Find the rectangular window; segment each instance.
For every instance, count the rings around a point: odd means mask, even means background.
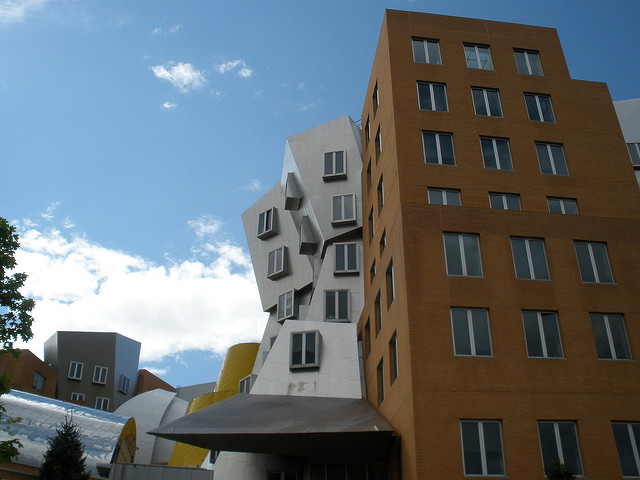
[[[630,360],[631,357],[626,335],[624,323],[622,315],[616,314],[605,314],[591,313],[590,318],[593,332],[597,351],[599,359],[624,360]]]
[[[120,381],[119,387],[119,391],[124,394],[129,394],[130,380],[127,376],[123,375],[122,374]]]
[[[623,477],[640,477],[640,423],[635,422],[633,423],[613,422],[612,424],[615,441]]]
[[[371,350],[371,334],[370,319],[368,318],[364,328],[364,354],[365,358],[368,358],[370,354]]]
[[[374,259],[370,271],[370,283],[372,283],[375,277],[376,271],[376,263]]]
[[[391,384],[392,386],[395,380],[398,376],[398,358],[397,339],[397,335],[395,331],[389,342],[389,352],[390,366]]]
[[[275,279],[287,274],[287,247],[283,246],[269,253],[268,258],[268,270],[267,277],[271,279]]]
[[[371,189],[372,185],[372,175],[371,162],[369,161],[366,171],[367,179],[367,183],[368,191]]]
[[[383,178],[381,175],[377,188],[378,212],[379,216],[381,212],[384,205],[384,193]]]
[[[640,143],[627,143],[627,147],[629,152],[632,164],[635,167],[640,167]]]
[[[472,88],[472,96],[476,115],[486,116],[501,117],[503,116],[500,102],[499,93],[497,89]]]
[[[437,64],[442,64],[438,40],[432,39],[412,38],[414,62],[418,63]]]
[[[381,135],[379,127],[378,129],[375,138],[375,147],[376,161],[378,160],[382,151]]]
[[[377,83],[376,83],[373,90],[372,99],[373,109],[374,115],[375,115],[379,106],[379,93]]]
[[[352,223],[356,221],[356,195],[352,193],[350,194],[332,196],[332,224],[347,223]]]
[[[510,153],[509,144],[508,139],[481,137],[481,145],[484,167],[489,169],[506,170],[513,170],[513,166]]]
[[[380,240],[380,253],[381,255],[386,246],[386,229],[384,229]]]
[[[563,358],[563,353],[556,312],[527,311],[522,312],[524,330],[526,339],[528,356],[532,358]]]
[[[461,428],[464,468],[465,475],[481,475],[485,476],[494,475],[504,475],[505,473],[502,447],[501,430],[499,421],[495,421],[461,420]]]
[[[377,367],[377,385],[378,405],[381,405],[384,400],[384,374],[383,359],[381,359]]]
[[[455,165],[455,161],[452,135],[448,133],[428,132],[423,132],[423,145],[425,162],[429,164]]]
[[[238,393],[250,393],[251,386],[252,380],[252,376],[251,374],[239,380],[239,384]]]
[[[550,96],[537,94],[525,93],[524,96],[529,118],[531,121],[546,122],[555,122],[555,119],[550,98]]]
[[[543,239],[511,237],[511,242],[516,278],[520,279],[543,280],[550,280],[549,274],[544,246]]]
[[[423,110],[448,112],[448,108],[446,94],[446,89],[444,84],[424,82],[417,82],[418,97],[419,103],[419,108]]]
[[[45,377],[41,374],[39,372],[35,372],[33,381],[32,385],[33,389],[39,392],[43,392],[45,383]]]
[[[83,393],[72,392],[70,399],[73,402],[84,402],[85,400],[85,394]]]
[[[104,411],[107,411],[109,407],[109,398],[102,397],[98,397],[96,398],[95,407],[96,409]]]
[[[301,332],[291,333],[291,344],[290,369],[319,367],[320,342],[320,333],[317,331],[309,331],[307,332]]]
[[[368,217],[369,240],[370,241],[372,240],[375,234],[374,225],[374,213],[373,206],[370,211],[370,213]]]
[[[68,378],[71,379],[77,380],[81,380],[83,371],[83,363],[79,362],[71,361],[69,367],[68,374]]]
[[[488,313],[487,309],[452,308],[451,313],[455,355],[476,356],[492,356],[492,351],[489,324]]]
[[[459,190],[448,189],[432,188],[428,188],[428,200],[430,204],[444,205],[461,206],[461,194]]]
[[[582,476],[583,472],[575,424],[574,422],[538,421],[539,436],[544,470],[546,473],[550,466],[557,460],[569,467],[575,475]]]
[[[381,297],[380,292],[378,292],[374,302],[374,314],[375,330],[376,338],[380,332],[382,328],[381,304]]]
[[[538,51],[515,49],[514,52],[518,73],[523,74],[541,76],[543,75],[541,64]]]
[[[387,305],[388,309],[393,302],[395,297],[395,284],[393,264],[393,260],[390,260],[388,267],[386,271],[386,289]]]
[[[608,257],[605,243],[591,242],[574,241],[575,248],[581,276],[583,282],[588,283],[614,283]]]
[[[545,174],[560,175],[568,175],[568,170],[563,151],[563,147],[559,144],[541,143],[536,142],[536,149],[541,172]]]
[[[280,295],[278,299],[277,313],[277,317],[278,321],[294,317],[294,292],[295,291],[291,290]]]
[[[335,246],[336,262],[335,269],[335,273],[358,273],[358,260],[357,243],[336,243]]]
[[[489,193],[490,205],[492,209],[513,210],[521,210],[520,197],[518,194],[496,193]]]
[[[490,53],[489,46],[469,44],[465,44],[464,48],[466,63],[468,68],[482,69],[487,70],[493,70],[493,67]]]
[[[94,369],[93,379],[92,382],[96,384],[102,384],[102,385],[106,384],[107,379],[108,369],[107,367],[97,366],[95,366]]]
[[[261,239],[267,238],[272,235],[276,233],[275,228],[275,223],[274,219],[275,215],[275,208],[272,208],[259,214],[258,219],[257,237]]]
[[[324,171],[323,178],[346,178],[346,152],[342,151],[336,151],[334,152],[324,152]]]
[[[575,199],[574,199],[547,197],[549,212],[555,214],[578,215],[577,202]]]
[[[325,319],[328,321],[349,321],[349,290],[327,290],[325,293]]]
[[[365,139],[366,143],[367,145],[370,139],[370,125],[369,118],[367,118],[367,119],[364,132],[365,134]]]
[[[480,254],[478,234],[443,233],[447,272],[448,275],[462,276],[471,276],[482,277],[482,268]]]

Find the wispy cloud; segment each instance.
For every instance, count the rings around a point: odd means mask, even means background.
[[[178,104],[170,102],[167,101],[163,103],[162,107],[166,110],[172,110],[176,108]]]
[[[222,74],[233,71],[239,76],[245,78],[249,78],[253,76],[253,71],[247,65],[245,61],[241,59],[236,59],[238,60],[228,61],[223,63],[216,66],[217,71]]]
[[[241,187],[240,188],[244,190],[257,191],[259,191],[263,189],[263,185],[259,179],[251,179],[247,184]]]
[[[301,111],[305,111],[310,110],[316,108],[320,106],[320,102],[318,100],[317,102],[313,102],[306,104],[298,104],[298,110]]]
[[[57,207],[61,205],[61,203],[57,201],[53,202],[51,202],[44,212],[40,214],[43,219],[50,221],[54,219],[54,212]]]
[[[180,62],[176,64],[159,65],[150,67],[156,77],[168,81],[179,90],[184,93],[200,88],[206,84],[206,78],[203,71],[195,69],[192,64]]]
[[[31,14],[43,8],[51,0],[0,0],[0,23],[5,23],[20,22],[22,21]]]
[[[169,34],[174,35],[178,33],[182,27],[182,25],[178,24],[166,29],[166,30],[161,27],[156,27],[152,30],[151,35],[165,35]]]
[[[21,248],[15,253],[19,271],[29,274],[22,293],[36,300],[33,340],[16,346],[29,348],[36,353],[41,352],[45,340],[58,330],[103,331],[116,331],[142,343],[141,361],[148,364],[160,362],[163,358],[180,356],[182,352],[197,350],[211,351],[222,356],[229,346],[240,342],[258,340],[267,316],[262,312],[249,257],[240,247],[219,239],[223,234],[220,223],[208,214],[188,222],[198,239],[193,250],[197,255],[190,259],[159,265],[141,257],[110,248],[53,228],[45,229],[26,222],[19,222]]]

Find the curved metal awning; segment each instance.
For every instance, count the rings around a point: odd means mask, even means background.
[[[365,400],[344,398],[240,394],[159,427],[149,433],[161,437],[216,451],[233,451],[302,456],[316,458],[374,460],[385,459],[395,435],[392,428]]]

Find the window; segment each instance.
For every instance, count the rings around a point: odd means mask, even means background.
[[[371,349],[371,336],[370,319],[368,318],[364,328],[364,353],[366,359],[370,355]]]
[[[357,243],[336,243],[335,248],[336,258],[335,273],[358,273],[357,248]]]
[[[275,279],[287,274],[287,247],[283,246],[269,253],[268,258],[268,270],[267,277],[271,279]]]
[[[372,99],[373,109],[374,115],[376,114],[379,104],[379,95],[377,83],[376,83],[373,90]]]
[[[381,299],[380,292],[378,292],[374,302],[374,312],[375,332],[377,337],[380,332],[382,327],[381,306]]]
[[[640,423],[631,423],[613,422],[612,425],[617,450],[622,473],[623,477],[640,477]]]
[[[640,143],[627,143],[627,147],[629,152],[632,164],[635,167],[640,167]]]
[[[127,376],[123,375],[122,375],[120,380],[119,391],[124,394],[129,394],[130,380]]]
[[[346,156],[344,151],[336,151],[334,152],[324,152],[324,173],[323,178],[346,178]]]
[[[352,193],[350,194],[332,196],[332,224],[345,223],[352,223],[356,221],[356,195]]]
[[[369,142],[370,138],[370,125],[369,118],[367,118],[367,119],[364,132],[365,134],[365,139],[367,143]]]
[[[461,195],[459,190],[448,189],[432,188],[428,188],[428,200],[430,204],[444,205],[461,206]]]
[[[258,219],[257,237],[261,239],[267,238],[272,235],[276,233],[275,228],[275,222],[274,220],[276,208],[272,208],[268,210],[259,214]]]
[[[466,63],[468,68],[482,69],[487,70],[493,70],[493,69],[489,47],[487,46],[469,44],[465,44],[464,48]]]
[[[367,179],[367,183],[368,191],[371,189],[372,185],[372,177],[371,162],[369,161],[366,171]]]
[[[72,398],[70,398],[72,402],[84,402],[85,400],[85,394],[83,393],[72,392],[71,397]]]
[[[95,408],[99,410],[107,411],[109,407],[109,398],[101,397],[97,397],[96,400],[95,404]]]
[[[578,214],[577,203],[578,202],[574,199],[547,197],[549,212],[552,213],[559,214],[576,215]]]
[[[532,358],[562,358],[563,354],[557,316],[556,312],[522,311],[524,329],[526,340],[528,356]]]
[[[490,205],[492,209],[513,210],[521,210],[520,200],[520,196],[518,194],[496,193],[489,193]]]
[[[377,190],[378,210],[378,214],[379,216],[384,205],[384,191],[383,182],[383,178],[382,175],[378,183]]]
[[[386,246],[386,229],[384,229],[380,240],[380,253],[381,255]]]
[[[250,392],[252,376],[251,374],[239,380],[239,386],[238,393],[250,393]]]
[[[278,299],[277,313],[277,317],[278,321],[280,321],[294,316],[294,292],[295,291],[291,290],[280,295]]]
[[[468,276],[482,276],[482,270],[478,235],[474,234],[444,233],[444,242],[447,270],[447,275]]]
[[[43,392],[45,383],[45,378],[43,375],[36,371],[34,375],[34,377],[32,385],[33,389],[39,392]]]
[[[372,240],[375,234],[374,225],[374,213],[373,206],[370,211],[370,213],[368,217],[369,240],[370,241]]]
[[[72,361],[70,363],[68,374],[68,378],[71,379],[77,380],[81,380],[83,371],[83,363]]]
[[[465,475],[505,475],[502,447],[500,421],[461,420],[461,427],[464,469]]]
[[[380,129],[378,128],[375,138],[375,146],[376,162],[380,156],[382,150],[381,137]]]
[[[447,133],[427,132],[423,132],[423,145],[425,162],[429,164],[455,165],[452,135]]]
[[[535,51],[515,49],[514,52],[518,73],[531,75],[542,76],[543,74],[539,56],[539,52]]]
[[[415,63],[442,64],[438,40],[430,39],[412,38],[414,61]]]
[[[545,174],[560,175],[568,175],[568,171],[563,151],[562,145],[558,144],[540,143],[536,143],[536,149],[541,172]]]
[[[394,282],[395,284],[393,265],[393,260],[390,260],[388,267],[386,271],[386,288],[387,306],[388,309],[393,302],[395,297],[395,287]]]
[[[506,170],[513,170],[512,162],[509,147],[509,143],[507,139],[481,137],[481,145],[484,167],[489,169]]]
[[[451,313],[455,355],[478,356],[492,356],[492,351],[488,315],[488,311],[484,309],[452,308]]]
[[[472,96],[476,115],[499,117],[503,116],[501,108],[498,90],[492,89],[476,88],[472,88]]]
[[[291,348],[290,369],[301,368],[319,367],[320,341],[320,333],[317,331],[309,331],[307,332],[299,332],[291,334]]]
[[[547,264],[544,246],[544,242],[542,239],[528,238],[520,238],[512,237],[511,240],[512,251],[516,275],[517,279],[546,280],[550,280]]]
[[[575,422],[563,422],[539,421],[538,426],[543,465],[545,472],[553,464],[556,459],[570,468],[576,476],[582,476],[583,473],[575,425]]]
[[[390,366],[391,384],[393,384],[395,380],[398,376],[398,360],[397,339],[397,335],[395,331],[389,342],[389,352]]]
[[[574,243],[582,281],[586,283],[614,283],[608,257],[605,243],[575,241]]]
[[[384,400],[384,374],[383,359],[381,359],[377,367],[376,374],[377,372],[377,395],[378,405],[381,405]]]
[[[93,379],[92,382],[96,384],[106,384],[107,379],[108,369],[107,367],[97,366],[94,369]]]
[[[448,111],[445,84],[422,82],[417,82],[419,106],[420,110],[440,111],[444,112]]]
[[[372,283],[376,273],[376,264],[375,259],[372,263],[372,265],[370,271],[370,282]]]
[[[602,314],[592,313],[590,316],[591,323],[599,359],[626,360],[630,360],[631,356],[628,344],[622,315],[616,314]]]
[[[349,321],[349,290],[327,290],[325,293],[325,319],[329,321]]]
[[[546,122],[555,122],[555,119],[549,95],[531,94],[525,93],[524,96],[529,118],[531,121]]]

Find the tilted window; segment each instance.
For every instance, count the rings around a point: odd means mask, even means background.
[[[72,392],[70,399],[73,402],[84,402],[85,400],[85,395],[84,393]]]
[[[430,204],[444,205],[459,206],[461,205],[461,194],[459,190],[450,189],[432,188],[428,188],[428,200]]]
[[[445,84],[422,82],[417,82],[419,108],[423,110],[438,111],[444,112],[448,111],[446,92]]]
[[[334,152],[324,152],[324,171],[323,178],[327,179],[332,178],[346,178],[346,151],[336,151]]]
[[[614,283],[607,253],[606,243],[592,242],[574,241],[575,248],[582,281],[586,283]]]
[[[268,258],[268,270],[267,277],[271,279],[275,279],[287,274],[287,256],[288,251],[286,246],[283,246],[269,253]]]
[[[414,62],[418,63],[437,64],[441,64],[441,57],[438,40],[433,39],[413,38],[412,39]]]
[[[332,224],[351,223],[356,221],[356,195],[352,193],[350,194],[332,196]]]
[[[594,338],[599,359],[624,360],[629,360],[631,357],[622,315],[616,314],[609,314],[591,313],[590,317]]]
[[[505,471],[502,445],[500,421],[476,420],[461,420],[462,447],[463,451],[464,471],[465,475],[480,475],[484,476],[497,475],[504,475]]]
[[[521,210],[520,200],[520,196],[518,194],[496,193],[489,193],[490,205],[492,209],[513,210]]]
[[[528,356],[532,358],[563,358],[563,353],[556,312],[530,311],[523,311],[522,313]]]
[[[489,169],[506,170],[513,170],[513,166],[509,147],[509,143],[507,139],[485,137],[481,137],[481,145],[484,167]]]
[[[546,122],[555,122],[555,118],[552,107],[550,96],[546,95],[525,93],[524,96],[529,118],[531,121]]]
[[[476,115],[497,117],[501,117],[503,116],[500,102],[499,93],[497,89],[476,88],[472,88],[472,96]]]
[[[478,356],[492,356],[492,351],[489,325],[488,312],[486,309],[466,308],[452,308],[451,313],[455,355]]]
[[[43,392],[46,378],[43,375],[36,371],[34,375],[34,377],[32,385],[33,389],[39,392]]]
[[[627,143],[627,146],[633,167],[636,168],[640,167],[640,143]]]
[[[106,384],[107,379],[108,369],[107,367],[97,366],[94,369],[93,379],[92,382],[96,384]]]
[[[555,214],[578,215],[577,202],[575,199],[547,197],[549,212]]]
[[[130,380],[127,376],[123,375],[122,374],[120,381],[119,388],[120,393],[129,394]]]
[[[546,473],[550,466],[557,460],[564,464],[572,470],[575,475],[582,476],[583,472],[576,430],[574,422],[539,421],[538,426],[544,471]]]
[[[257,237],[261,239],[267,238],[272,235],[276,233],[275,222],[276,208],[271,208],[259,214],[258,219]]]
[[[280,295],[278,299],[277,314],[278,322],[288,318],[292,318],[295,314],[294,303],[294,292],[295,291],[291,290]]]
[[[453,137],[450,133],[428,132],[423,132],[423,145],[425,162],[429,164],[455,165],[455,159],[453,145]]]
[[[536,142],[536,150],[541,172],[545,174],[558,175],[568,175],[567,165],[565,159],[562,145],[558,144]]]
[[[482,270],[478,234],[443,233],[447,271],[447,275],[462,276],[469,276],[482,277]]]
[[[96,398],[95,407],[96,409],[106,411],[109,409],[109,398],[102,397],[98,397]]]
[[[470,68],[488,70],[493,70],[493,67],[489,47],[485,45],[464,44],[464,50],[467,67]]]
[[[68,374],[68,378],[71,379],[77,380],[81,380],[83,371],[83,363],[79,362],[71,361],[69,367]]]
[[[390,364],[391,384],[393,384],[395,380],[398,376],[398,357],[397,338],[397,334],[395,331],[389,342],[389,354]]]
[[[325,293],[325,319],[329,321],[349,321],[349,290],[327,290]]]
[[[291,345],[290,368],[292,369],[318,367],[320,354],[320,342],[321,338],[319,330],[304,332],[295,332],[291,333]]]
[[[515,49],[514,52],[518,73],[523,74],[541,76],[543,75],[541,64],[538,51]]]
[[[511,242],[516,278],[520,279],[543,280],[550,280],[543,240],[544,239],[511,237]]]
[[[612,422],[613,432],[622,473],[623,477],[640,477],[640,423],[636,422]]]

